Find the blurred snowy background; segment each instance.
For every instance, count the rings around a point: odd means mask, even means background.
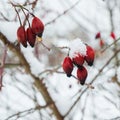
[[[1,36],[4,35],[14,46],[17,39],[16,32],[19,25],[19,21],[15,11],[9,0],[0,0],[0,57],[1,65],[0,69],[5,71],[0,74],[0,76],[2,75],[3,86],[0,92],[0,120],[54,120],[56,119],[50,108],[42,94],[39,90],[34,84],[35,80],[32,78],[38,77],[42,82],[45,87],[48,91],[51,97],[55,103],[61,115],[66,120],[120,120],[120,51],[120,44],[119,40],[120,34],[120,0],[19,0],[10,0],[15,4],[21,4],[31,12],[41,19],[45,25],[45,30],[43,34],[43,43],[52,50],[49,51],[38,42],[33,49],[29,46],[26,48],[20,47],[21,54],[25,56],[26,61],[29,63],[31,72],[26,73],[26,64],[24,65],[17,53],[12,49],[7,48],[7,53],[5,61],[4,70],[2,67],[2,60],[5,55],[6,48],[3,41]],[[86,67],[88,71],[88,75],[86,83],[91,83],[94,89],[89,88],[86,86],[82,86],[78,83],[76,79],[72,77],[68,78],[63,72],[61,65],[65,56],[67,55],[68,51],[67,49],[60,49],[63,47],[69,46],[70,42],[79,37],[83,42],[88,44],[92,46],[95,50],[96,57],[94,64],[91,68],[86,63]],[[24,21],[25,17],[23,13],[20,8],[17,8],[21,17],[21,20]],[[101,33],[101,39],[95,39],[95,35],[99,32]],[[115,40],[110,36],[111,32],[114,32],[117,42],[114,43]],[[100,40],[104,41],[104,45],[100,46]],[[76,74],[76,69],[74,69],[73,74]],[[36,106],[44,106],[42,107],[38,107]]]

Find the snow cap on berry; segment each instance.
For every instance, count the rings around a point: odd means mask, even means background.
[[[72,59],[73,63],[78,67],[83,65],[84,61],[84,57],[78,53],[78,55],[73,58]]]
[[[85,56],[86,54],[86,45],[80,40],[82,39],[77,38],[73,40],[72,40],[69,45],[70,49],[70,53],[69,54],[71,58],[73,58],[79,55],[80,53],[81,56]]]

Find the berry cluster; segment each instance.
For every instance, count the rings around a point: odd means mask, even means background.
[[[95,35],[95,39],[99,40],[99,45],[101,48],[104,47],[105,43],[105,41],[103,40],[100,32],[99,32]],[[114,32],[111,32],[109,36],[114,40],[116,40],[116,36]]]
[[[32,22],[31,27],[29,24],[29,26],[25,31],[25,27],[22,25],[18,28],[17,33],[17,37],[19,42],[25,47],[27,47],[27,41],[29,43],[31,47],[34,47],[36,39],[36,35],[38,37],[42,37],[42,36],[44,29],[44,24],[43,23],[38,17],[34,16],[32,20]]]
[[[87,70],[83,65],[85,61],[86,61],[89,66],[92,66],[94,61],[94,57],[95,55],[94,51],[92,47],[88,45],[86,45],[86,55],[84,56],[79,53],[74,53],[77,55],[73,57],[72,58],[68,56],[64,58],[64,60],[62,66],[64,71],[68,77],[72,76],[72,72],[75,65],[77,68],[77,78],[82,86],[83,85],[85,84],[85,80],[86,80],[88,74]]]

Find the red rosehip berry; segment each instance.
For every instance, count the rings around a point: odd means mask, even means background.
[[[69,56],[65,57],[65,58],[62,65],[64,72],[68,75],[66,76],[70,77],[73,70],[73,64],[71,58]]]
[[[100,38],[99,44],[101,48],[105,45],[105,42],[101,39]]]
[[[84,85],[85,84],[85,80],[86,80],[88,74],[87,69],[83,66],[82,66],[78,68],[77,71],[77,77],[80,82],[81,85]]]
[[[39,36],[40,37],[42,37],[42,34],[44,30],[44,25],[42,21],[37,17],[34,17],[32,21],[32,29],[33,33]]]
[[[83,56],[78,53],[75,57],[72,58],[73,63],[77,66],[78,66],[78,67],[83,65],[84,61],[84,56]]]
[[[17,31],[17,37],[19,42],[25,47],[27,47],[27,43],[26,34],[24,26],[20,26]]]
[[[102,33],[98,32],[95,37],[95,39],[101,38],[101,34]]]
[[[85,59],[89,66],[92,66],[94,61],[95,54],[93,48],[91,46],[87,45],[86,46],[86,50],[87,48],[86,53]]]
[[[116,38],[115,34],[113,33],[115,32],[111,32],[110,36],[115,40]]]
[[[27,28],[26,32],[27,36],[27,40],[31,47],[34,47],[36,36],[32,31],[33,30],[29,27],[30,28]]]

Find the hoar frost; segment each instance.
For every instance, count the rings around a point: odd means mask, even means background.
[[[78,53],[81,55],[85,56],[86,54],[86,45],[80,40],[82,39],[77,38],[73,40],[72,40],[69,45],[70,49],[70,51],[69,56],[73,58],[74,57],[78,55]]]

